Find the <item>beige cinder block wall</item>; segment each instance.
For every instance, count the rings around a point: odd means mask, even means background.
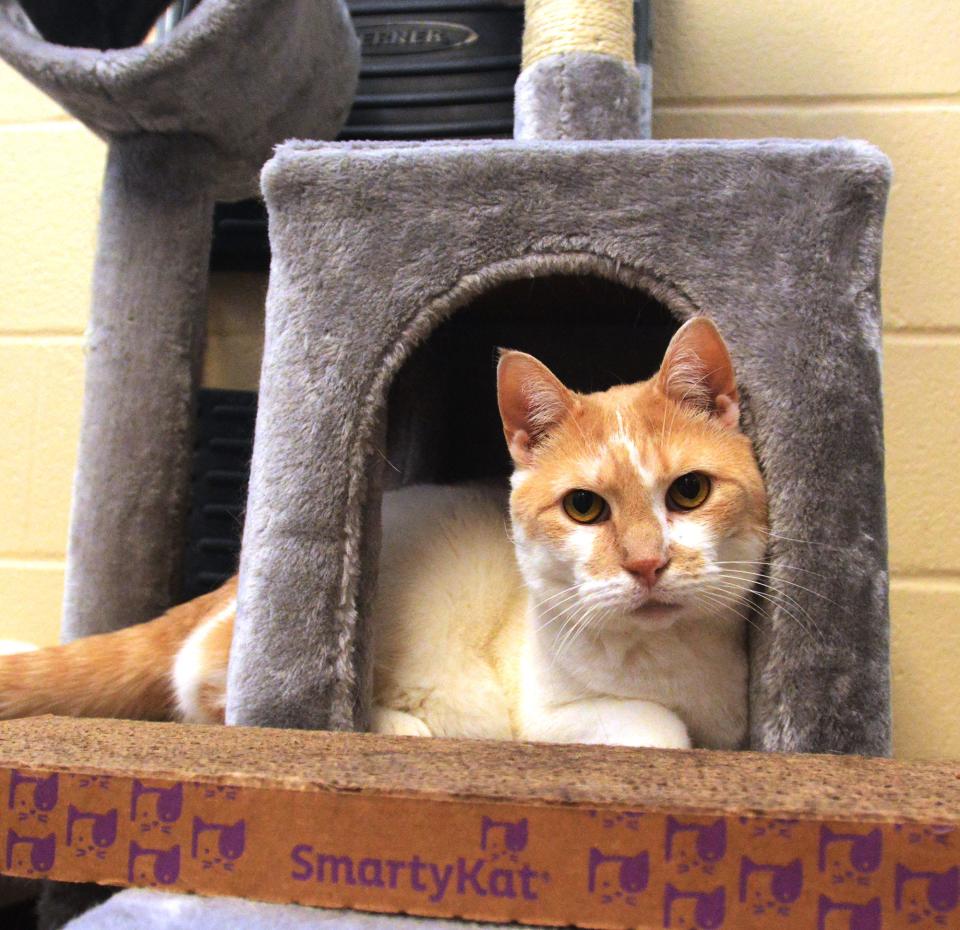
[[[900,757],[960,758],[960,535],[955,531],[960,495],[955,464],[960,458],[960,24],[954,0],[864,0],[789,2],[785,0],[655,0],[656,137],[850,136],[870,139],[890,155],[896,168],[884,252],[885,392],[891,544],[895,746]],[[81,388],[82,343],[103,147],[7,70],[0,70],[0,272],[0,635],[50,643],[56,639],[69,499]],[[255,387],[261,340],[263,280],[257,275],[228,275],[214,280],[206,379],[223,387]]]

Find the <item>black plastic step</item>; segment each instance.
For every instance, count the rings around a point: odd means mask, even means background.
[[[236,571],[242,533],[258,395],[253,392],[202,389],[199,394],[191,484],[191,497],[183,571],[182,598],[186,600],[208,592],[219,586]]]

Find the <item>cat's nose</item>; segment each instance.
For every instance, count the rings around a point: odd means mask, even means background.
[[[645,582],[648,587],[652,589],[670,563],[669,557],[663,556],[631,559],[623,563],[624,570]]]

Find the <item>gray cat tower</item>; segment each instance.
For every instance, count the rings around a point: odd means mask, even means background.
[[[268,299],[266,344],[241,571],[239,622],[231,660],[228,717],[233,723],[311,728],[363,728],[369,704],[370,637],[364,620],[376,580],[377,524],[383,475],[413,480],[477,477],[450,446],[456,413],[476,427],[471,454],[482,461],[503,439],[484,419],[483,404],[493,405],[494,340],[526,348],[557,337],[558,320],[601,325],[608,345],[588,344],[596,372],[636,379],[654,371],[660,335],[646,330],[642,314],[654,302],[679,321],[701,313],[713,318],[729,342],[748,410],[747,425],[763,466],[771,502],[770,579],[793,600],[784,608],[759,599],[752,643],[751,749],[882,754],[889,750],[887,610],[877,289],[880,231],[888,177],[887,160],[869,145],[847,142],[558,142],[409,145],[294,143],[282,147],[263,173],[274,255]],[[638,295],[616,317],[584,279],[614,282]],[[461,389],[449,369],[474,375],[477,344],[487,363],[476,391]],[[430,369],[432,332],[450,338]],[[579,319],[563,292],[579,286]],[[450,332],[459,314],[475,325]],[[564,359],[541,353],[562,373]]]
[[[401,143],[290,142],[281,146],[262,174],[273,250],[258,419],[240,571],[240,604],[229,673],[228,722],[244,725],[363,730],[368,721],[372,672],[368,610],[376,581],[381,493],[386,486],[507,474],[494,397],[494,348],[500,344],[537,352],[572,386],[587,390],[652,374],[672,331],[694,314],[713,318],[729,343],[742,389],[745,425],[759,452],[771,499],[770,582],[787,595],[777,605],[758,595],[751,639],[751,749],[886,755],[890,738],[886,545],[883,486],[878,273],[889,164],[871,145],[846,141],[648,142],[644,136],[644,77],[633,64],[629,2],[529,0],[523,73],[516,88],[516,141]],[[117,627],[167,606],[183,501],[183,478],[208,241],[201,234],[216,190],[237,196],[273,143],[285,135],[330,136],[344,112],[356,62],[338,3],[205,0],[163,48],[100,52],[60,48],[39,38],[11,0],[0,0],[0,44],[7,59],[112,140],[95,290],[97,297],[71,547],[66,636]],[[198,901],[173,913],[140,891],[124,893],[76,921],[76,930],[110,927],[270,927],[314,921],[299,910]],[[160,436],[153,438],[116,404],[133,392],[155,398]],[[313,912],[338,927],[437,926],[445,922]],[[169,253],[183,275],[153,278],[146,256]],[[157,61],[185,68],[190,77],[169,86]],[[129,535],[157,539],[157,552],[129,552]],[[298,76],[256,67],[266,50]],[[138,486],[131,461],[151,462],[149,487]],[[239,108],[230,84],[233,71],[249,95]],[[209,97],[175,92],[181,86],[220,88]],[[249,129],[254,114],[269,115],[270,129]],[[160,360],[147,376],[142,359]]]

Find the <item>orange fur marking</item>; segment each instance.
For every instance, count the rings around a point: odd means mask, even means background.
[[[237,580],[232,578],[216,591],[173,608],[154,620],[118,631],[82,638],[71,643],[31,652],[0,657],[0,717],[5,718],[49,714],[85,717],[113,717],[150,720],[178,720],[171,673],[176,655],[189,634],[236,596]]]

